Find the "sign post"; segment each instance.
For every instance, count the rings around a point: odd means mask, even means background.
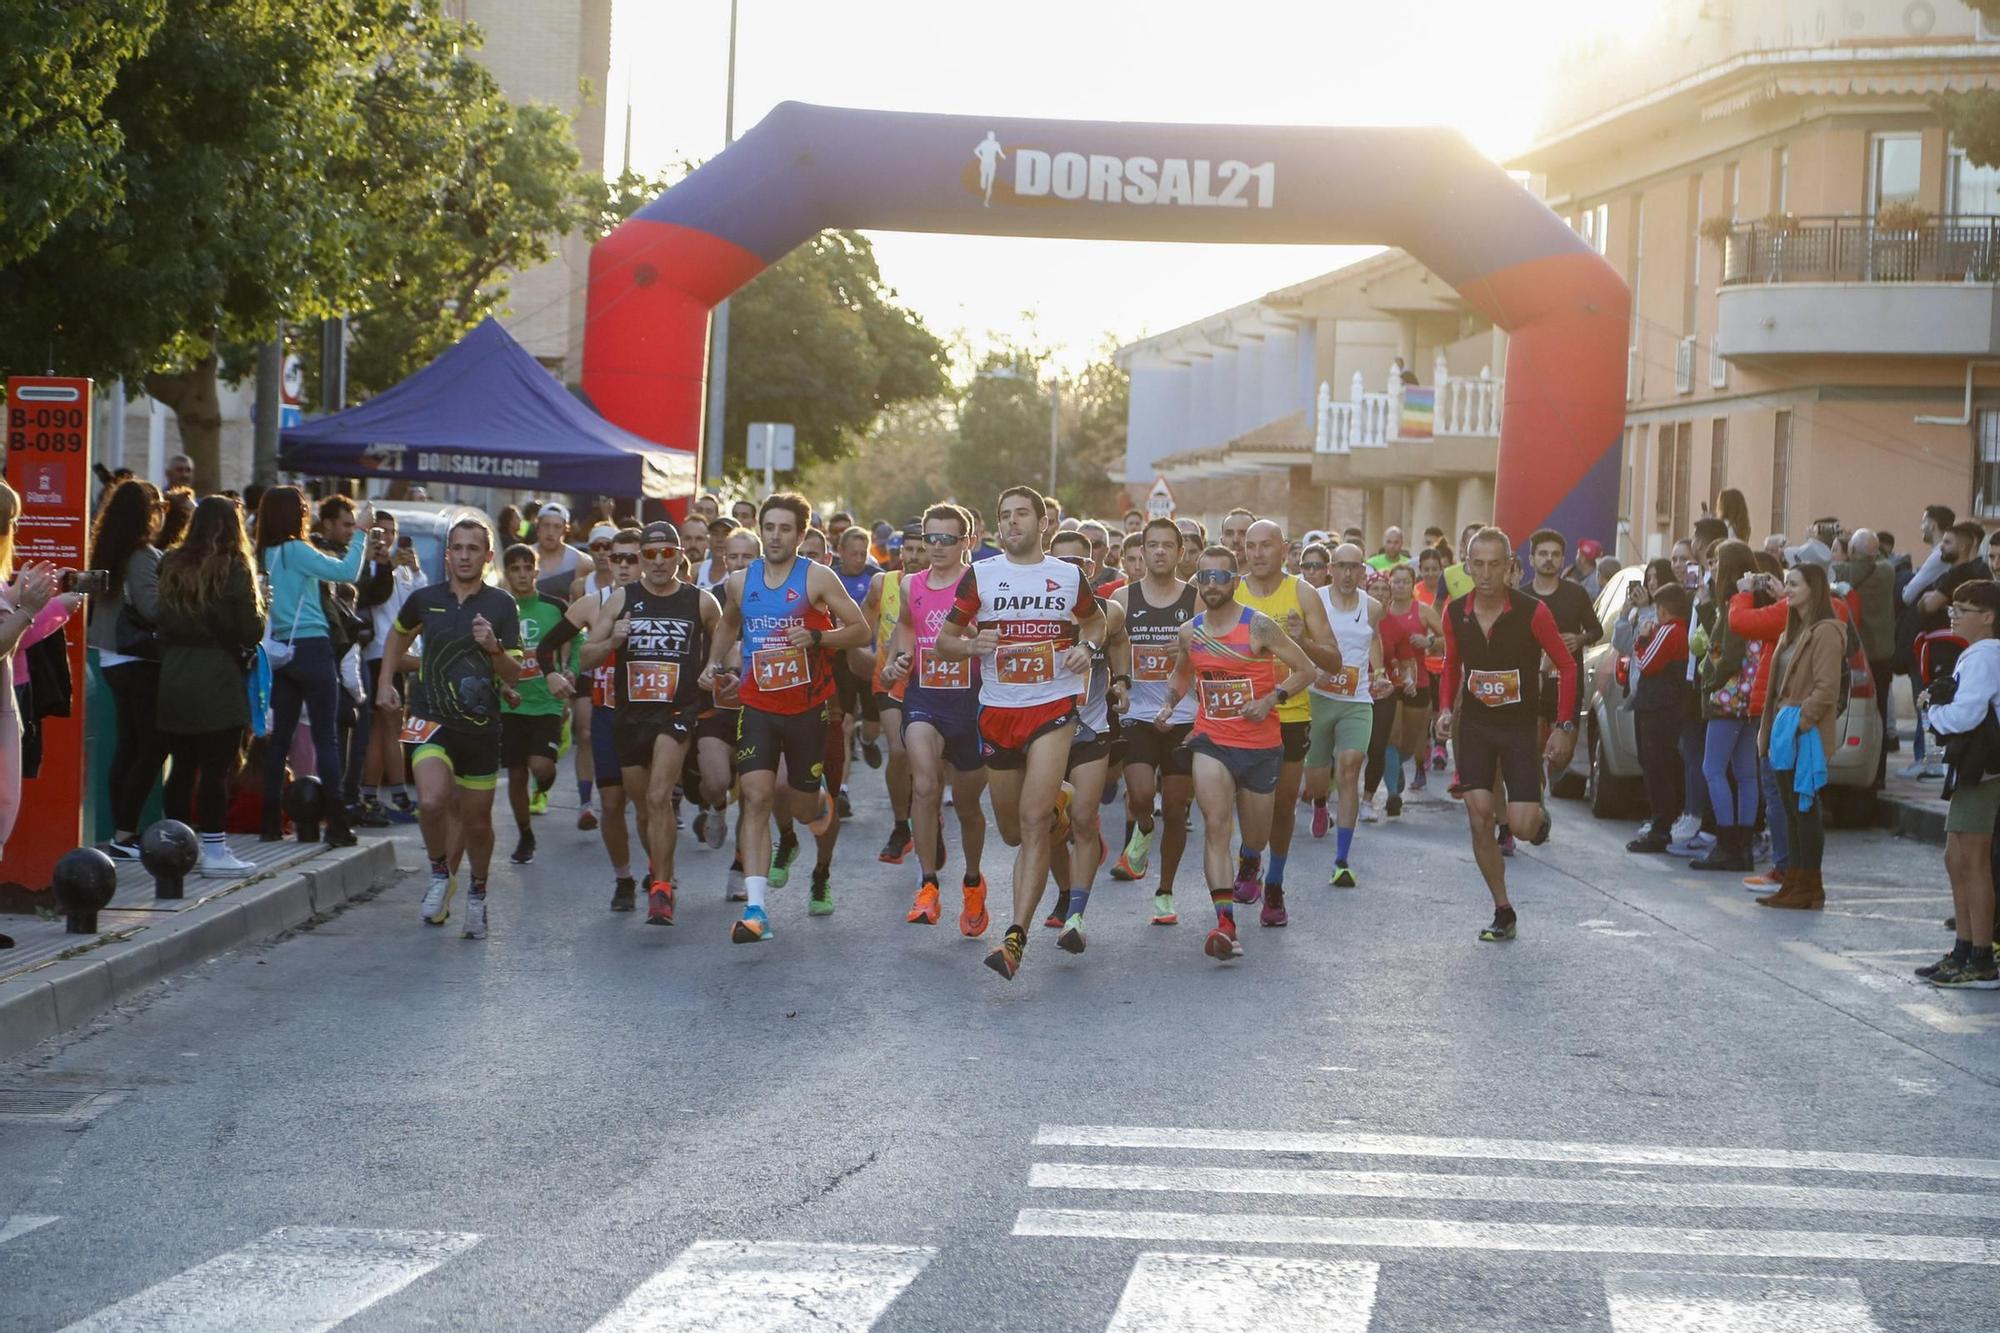
[[[18,376],[7,379],[5,476],[23,503],[15,534],[15,564],[46,560],[63,569],[83,569],[85,562],[92,478],[92,382],[84,377]],[[48,889],[56,860],[82,843],[84,810],[86,663],[83,615],[77,615],[64,630],[71,680],[71,701],[67,715],[43,719],[41,763],[34,779],[24,782],[20,816],[6,847],[0,881],[38,891]],[[16,657],[15,679],[23,679],[23,662]]]
[[[789,423],[751,423],[748,428],[746,466],[751,469],[763,468],[765,475],[765,494],[769,495],[775,491],[775,472],[792,471],[795,465],[795,426]]]
[[[1147,497],[1146,510],[1148,519],[1164,518],[1171,519],[1175,516],[1175,503],[1173,495],[1164,477],[1157,477]]]

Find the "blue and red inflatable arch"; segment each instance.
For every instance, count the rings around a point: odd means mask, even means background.
[[[1385,243],[1401,247],[1455,287],[1472,306],[1510,333],[1494,519],[1518,541],[1539,525],[1608,542],[1615,536],[1630,296],[1619,275],[1557,216],[1454,132],[1419,128],[1315,128],[1073,122],[914,114],[783,103],[734,144],[615,229],[592,252],[584,370],[584,391],[611,421],[674,449],[699,449],[707,324],[711,307],[824,228],[1231,243]]]

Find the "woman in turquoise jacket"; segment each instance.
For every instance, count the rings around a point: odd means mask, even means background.
[[[263,495],[257,511],[256,555],[269,584],[269,640],[291,647],[289,659],[280,667],[274,660],[272,682],[272,728],[266,742],[262,836],[266,842],[282,838],[281,796],[287,755],[303,707],[307,713],[317,757],[318,775],[324,795],[325,842],[340,847],[356,843],[341,801],[341,756],[336,727],[339,704],[338,660],[332,648],[321,592],[323,582],[351,582],[358,576],[368,545],[368,534],[357,529],[341,556],[322,551],[306,539],[312,504],[296,486],[274,486]],[[361,529],[372,523],[372,505],[360,512]]]

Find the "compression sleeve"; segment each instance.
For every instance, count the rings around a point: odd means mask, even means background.
[[[535,656],[541,671],[545,676],[556,671],[556,654],[563,646],[580,635],[583,631],[565,616],[541,640],[537,646]]]
[[[954,598],[952,606],[946,617],[949,622],[961,628],[975,624],[980,601],[977,579],[973,571],[969,568],[962,578]]]

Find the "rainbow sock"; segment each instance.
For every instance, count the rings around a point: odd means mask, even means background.
[[[1233,899],[1231,886],[1218,889],[1211,889],[1211,901],[1219,920],[1228,920],[1233,922]]]

